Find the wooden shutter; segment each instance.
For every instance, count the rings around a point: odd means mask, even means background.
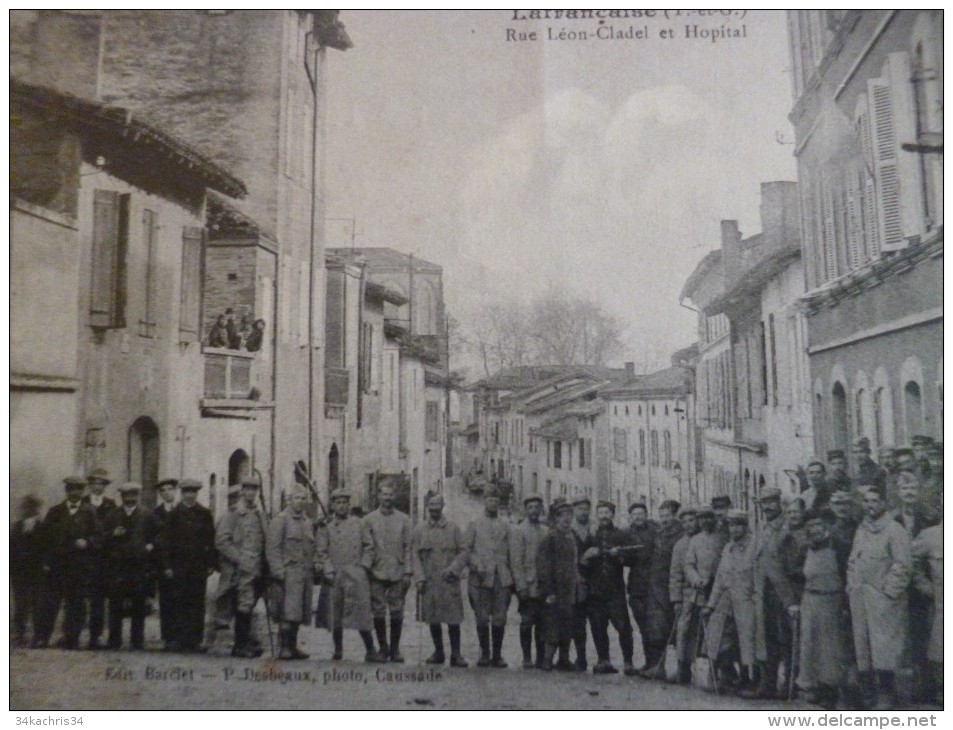
[[[835,279],[838,274],[836,240],[835,219],[833,193],[829,185],[825,183],[822,190],[824,257],[825,277],[827,281]]]
[[[202,267],[203,229],[195,227],[183,227],[179,325],[181,342],[197,341],[200,329],[200,314]]]
[[[102,328],[121,328],[125,326],[126,284],[126,253],[127,249],[130,195],[97,189],[94,193],[94,205],[90,305],[90,326]]]
[[[344,277],[342,273],[337,271],[329,271],[327,275],[326,340],[326,365],[333,367],[344,367],[344,303]]]
[[[848,258],[849,268],[855,269],[863,264],[863,236],[862,203],[861,194],[856,175],[849,175],[846,196],[846,218]]]
[[[158,295],[158,282],[157,278],[158,264],[158,217],[154,211],[146,209],[143,213],[143,240],[145,248],[145,262],[146,266],[144,281],[144,312],[140,334],[153,336],[153,326],[156,322],[156,299]]]

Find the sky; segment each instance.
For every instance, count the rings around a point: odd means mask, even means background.
[[[647,39],[594,39],[599,20],[513,20],[513,11],[345,11],[340,15],[355,46],[345,52],[327,51],[327,217],[354,219],[354,246],[389,246],[444,266],[445,305],[466,331],[489,303],[524,303],[552,288],[593,299],[623,322],[625,351],[620,360],[667,364],[670,353],[696,340],[696,315],[678,304],[679,291],[700,258],[720,245],[720,220],[735,219],[746,237],[760,231],[760,182],[797,179],[788,115],[792,104],[785,17],[783,11],[747,11],[744,17],[606,19],[600,26],[618,31],[647,32]],[[352,244],[351,221],[327,221],[328,246]],[[563,30],[589,33],[588,40],[548,40]],[[507,41],[507,30],[536,33],[537,40]],[[742,38],[719,37],[722,30],[746,33]],[[697,38],[685,38],[690,26],[697,26]]]

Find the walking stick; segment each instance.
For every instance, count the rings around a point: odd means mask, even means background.
[[[792,641],[790,666],[788,668],[788,701],[794,700],[795,684],[795,679],[797,674],[799,661],[800,637],[800,616],[799,614],[793,618],[793,622]]]
[[[306,468],[302,461],[296,461],[294,464],[295,469],[298,474],[305,479],[312,495],[321,510],[323,516],[327,521],[329,514],[319,495],[316,485],[311,479],[307,472]]]

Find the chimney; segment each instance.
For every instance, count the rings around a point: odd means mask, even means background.
[[[634,377],[635,373],[635,366],[634,362],[625,362],[624,364],[625,372],[626,376],[630,377]]]
[[[761,183],[761,197],[760,212],[765,245],[773,250],[792,247],[798,249],[800,241],[799,208],[797,183],[788,181],[774,181]]]
[[[742,235],[739,229],[737,220],[721,220],[721,227],[722,259],[722,264],[725,275],[725,287],[730,287],[736,282],[742,265],[740,244]]]

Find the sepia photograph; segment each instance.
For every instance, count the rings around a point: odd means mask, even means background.
[[[18,722],[106,710],[716,711],[741,722],[896,712],[914,726],[943,708],[943,10],[142,10],[10,10],[9,702]]]

